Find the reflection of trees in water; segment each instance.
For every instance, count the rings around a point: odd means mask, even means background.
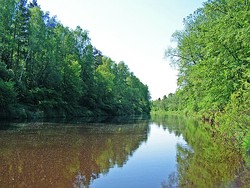
[[[158,126],[162,126],[165,130],[167,129],[170,133],[174,133],[175,135],[179,137],[182,133],[183,129],[185,129],[185,125],[187,120],[180,116],[170,116],[164,115],[166,116],[161,116],[153,115],[155,116],[151,116],[152,121],[158,125]]]
[[[189,145],[181,144],[177,144],[177,171],[169,175],[168,180],[162,183],[162,187],[166,188],[173,187],[229,187],[236,184],[238,185],[235,187],[247,187],[250,183],[250,179],[246,180],[246,174],[249,175],[249,171],[245,168],[242,156],[239,151],[234,148],[233,149],[229,143],[222,143],[218,137],[205,129],[211,125],[200,124],[191,120],[185,120],[184,118],[173,116],[166,116],[158,119],[159,126],[163,126],[171,132],[174,132],[176,136],[182,135],[184,139]],[[239,183],[238,179],[244,180]]]
[[[82,172],[78,172],[78,173],[75,178],[75,180],[73,184],[73,188],[84,188],[88,186],[89,185],[85,185],[87,184],[85,176],[80,173]]]
[[[201,136],[196,135],[191,139],[197,139],[194,137],[198,137],[199,139],[196,144],[191,143],[191,148],[180,145],[177,146],[177,151],[178,173],[179,173],[178,178],[179,185],[182,185],[186,187],[229,187],[234,180],[237,175],[239,175],[243,167],[241,155],[238,152],[231,148],[221,147],[215,143],[206,144],[208,140],[200,140]]]
[[[0,175],[1,173],[0,182],[1,186],[6,187],[70,187],[74,186],[79,187],[87,187],[94,179],[98,178],[101,173],[108,173],[109,169],[116,165],[123,166],[136,149],[147,139],[148,125],[147,121],[139,121],[138,123],[122,124],[117,125],[101,124],[87,124],[83,125],[77,124],[68,124],[64,127],[55,125],[51,126],[49,124],[37,125],[36,129],[32,129],[29,125],[26,129],[21,129],[13,131],[5,131],[0,132]]]
[[[168,177],[168,181],[166,181],[168,182],[164,181],[161,183],[162,187],[163,188],[175,188],[180,187],[178,183],[179,183],[178,174],[177,172],[175,172],[171,173]]]

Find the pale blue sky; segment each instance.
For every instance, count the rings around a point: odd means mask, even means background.
[[[183,18],[194,12],[197,8],[201,7],[204,0],[38,0],[38,4],[40,4],[43,11],[49,11],[51,15],[57,15],[59,21],[66,26],[74,29],[78,25],[84,29],[89,31],[89,35],[93,45],[103,52],[104,55],[108,56],[116,62],[123,61],[127,64],[130,69],[143,83],[148,85],[153,99],[161,98],[171,92],[175,92],[176,88],[177,71],[172,69],[169,65],[168,60],[164,59],[164,51],[168,46],[173,45],[170,41],[172,33],[183,28]]]

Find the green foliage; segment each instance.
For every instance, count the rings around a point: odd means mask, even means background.
[[[171,48],[166,51],[166,56],[170,58],[175,66],[179,69],[179,78],[178,83],[184,99],[183,104],[187,109],[195,112],[199,111],[204,113],[204,111],[213,113],[216,111],[223,111],[230,100],[231,95],[239,89],[244,78],[244,72],[249,69],[248,54],[249,45],[244,42],[250,38],[246,33],[250,29],[249,24],[244,24],[249,21],[247,16],[249,12],[248,8],[250,4],[245,4],[244,1],[210,1],[205,3],[203,8],[199,9],[184,20],[185,30],[176,32],[173,37],[177,44],[177,48]]]
[[[13,77],[13,72],[7,69],[5,64],[1,62],[0,63],[0,114],[6,115],[10,114],[9,113],[10,108],[16,103],[16,92],[14,88],[14,82],[12,81]],[[1,115],[0,116],[1,118]]]
[[[184,19],[184,30],[180,31],[176,31],[173,35],[173,41],[177,42],[177,47],[166,50],[166,57],[172,61],[172,65],[179,70],[178,84],[179,88],[175,94],[153,102],[151,107],[155,111],[165,111],[169,112],[176,111],[181,111],[186,114],[199,115],[205,120],[209,120],[211,124],[215,124],[212,130],[220,134],[221,141],[225,142],[232,141],[237,147],[241,146],[247,132],[249,132],[250,112],[250,64],[249,51],[250,45],[249,41],[250,21],[250,5],[247,1],[241,0],[225,0],[223,1],[211,0],[204,3],[203,7],[199,9]]]
[[[123,63],[116,64],[109,58],[103,56],[101,52],[94,47],[91,43],[87,32],[78,26],[75,30],[68,28],[57,22],[56,17],[50,17],[49,13],[44,13],[36,1],[29,2],[26,0],[0,0],[1,5],[0,10],[0,16],[1,20],[0,25],[0,95],[1,117],[11,117],[11,113],[14,117],[28,117],[40,112],[46,116],[84,115],[103,114],[116,115],[149,113],[149,100],[150,100],[148,88],[136,77],[130,72],[128,67]]]
[[[15,100],[16,94],[14,90],[14,86],[13,82],[5,82],[0,79],[0,104],[1,110],[6,110],[5,108],[14,103],[15,103]]]
[[[112,114],[118,115],[133,114],[140,114],[145,113],[149,114],[150,108],[149,100],[150,100],[149,94],[148,87],[141,83],[140,80],[131,73],[126,65],[122,61],[117,65],[109,58],[103,57],[101,66],[100,64],[95,72],[97,72],[96,77],[97,82],[100,83],[98,90],[101,90],[98,96],[99,104],[101,105],[100,108]]]

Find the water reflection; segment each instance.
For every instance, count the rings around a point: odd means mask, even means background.
[[[177,167],[177,171],[169,175],[167,180],[162,183],[162,187],[166,188],[175,187],[204,187],[208,188],[219,187],[249,187],[250,183],[250,172],[245,165],[241,152],[234,148],[228,143],[221,143],[217,137],[206,130],[206,127],[211,125],[200,124],[192,120],[186,120],[182,117],[168,116],[153,118],[153,120],[178,136],[182,135],[184,139],[189,145],[177,144],[177,152],[176,159],[178,164]]]
[[[73,184],[73,188],[85,188],[86,184],[85,186],[86,183],[86,179],[85,176],[80,173],[82,172],[78,172],[78,174],[75,178],[75,180]]]
[[[125,124],[124,123],[118,124],[86,123],[82,124],[78,123],[69,124],[53,123],[38,123],[14,124],[20,128],[0,131],[0,185],[5,188],[14,187],[86,187],[102,174],[107,174],[111,168],[116,165],[121,167],[126,163],[128,159],[141,144],[146,141],[149,129],[147,120],[137,120],[136,123],[132,122]]]
[[[75,119],[71,121],[67,120],[50,122],[37,122],[6,124],[0,132],[0,186],[5,188],[12,187],[54,187],[67,188],[72,187],[76,188],[99,187],[161,187],[165,188],[180,187],[247,187],[250,183],[250,174],[245,165],[241,153],[226,143],[219,143],[215,135],[206,130],[206,125],[182,118],[171,116],[152,117],[151,121],[135,118],[128,120],[124,119],[106,120],[98,120],[98,124],[91,120]]]

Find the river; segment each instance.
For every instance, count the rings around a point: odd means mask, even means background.
[[[0,187],[7,188],[11,187],[64,188],[81,188],[85,187],[102,188],[134,188],[147,187],[151,188],[190,187],[249,187],[249,170],[245,165],[240,152],[235,149],[219,144],[210,132],[206,131],[203,124],[183,118],[168,116],[164,117],[155,117],[151,119],[143,118],[111,118],[103,120],[81,119],[58,121],[8,122],[2,122],[0,128]]]

